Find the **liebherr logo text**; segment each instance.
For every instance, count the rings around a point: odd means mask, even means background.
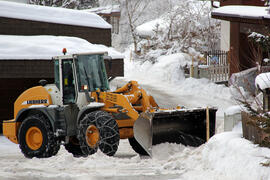
[[[44,100],[40,99],[42,100],[29,100],[28,99],[27,104],[47,104],[47,99],[42,99]]]

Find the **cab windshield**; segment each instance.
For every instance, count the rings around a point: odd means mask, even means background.
[[[77,61],[77,71],[79,90],[83,92],[83,86],[87,85],[90,92],[95,91],[99,89],[103,91],[109,90],[109,88],[107,76],[105,67],[103,59],[103,55],[78,55]]]

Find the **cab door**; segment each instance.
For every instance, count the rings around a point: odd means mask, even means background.
[[[76,88],[75,83],[76,85],[75,78],[75,72],[73,63],[73,59],[63,59],[62,62],[62,85],[63,103],[64,105],[67,104],[75,103],[76,101],[76,97],[77,93],[76,92]]]

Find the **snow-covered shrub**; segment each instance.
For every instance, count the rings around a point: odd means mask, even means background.
[[[267,35],[263,35],[259,33],[255,32],[253,32],[247,37],[249,38],[252,54],[254,57],[253,56],[253,60],[256,64],[256,62],[260,65],[269,65],[267,59],[269,59],[270,55],[270,37]],[[270,30],[265,30],[268,31]],[[265,59],[266,57],[266,61]]]
[[[215,20],[210,17],[211,8],[209,3],[197,1],[198,0],[190,0],[186,1],[181,1],[181,3],[173,7],[170,12],[166,13],[159,18],[155,23],[155,27],[152,31],[148,36],[146,40],[141,41],[140,46],[143,51],[159,49],[165,50],[166,54],[170,54],[180,52],[187,52],[190,47],[194,48],[197,51],[201,51],[201,52],[218,48],[220,37],[220,25],[219,21]]]

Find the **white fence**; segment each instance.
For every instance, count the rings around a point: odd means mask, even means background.
[[[229,65],[206,65],[202,66],[194,67],[194,77],[197,78],[206,78],[216,83],[227,82],[229,79]]]
[[[229,80],[229,76],[230,72],[229,72],[228,53],[227,51],[215,50],[211,51],[210,51],[203,53],[205,54],[204,59],[205,57],[205,65],[199,65],[198,67],[194,67],[193,71],[191,70],[190,69],[191,75],[196,78],[207,78],[216,83],[219,83],[226,82]]]

